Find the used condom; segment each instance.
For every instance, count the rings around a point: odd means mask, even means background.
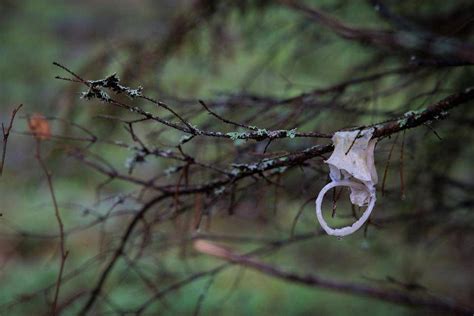
[[[376,191],[375,186],[378,180],[374,162],[374,150],[377,139],[372,139],[374,128],[362,130],[337,132],[332,139],[335,148],[329,159],[325,162],[329,165],[331,182],[322,188],[316,200],[316,213],[318,220],[322,227],[329,235],[340,236],[345,236],[353,233],[359,229],[368,219],[375,205],[376,199]],[[339,228],[331,228],[326,222],[323,217],[321,208],[324,195],[331,189],[340,186],[345,186],[350,188],[350,199],[352,204],[359,206],[367,206],[367,208],[359,219],[350,226]]]

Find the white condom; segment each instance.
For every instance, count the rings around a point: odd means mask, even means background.
[[[322,227],[329,235],[340,236],[345,236],[353,233],[359,229],[368,219],[375,205],[376,199],[376,193],[375,186],[378,180],[374,162],[374,150],[377,139],[372,139],[374,128],[364,130],[339,132],[335,133],[332,139],[335,148],[332,155],[326,162],[330,168],[330,177],[332,181],[325,186],[320,192],[316,200],[316,213],[318,220]],[[331,189],[338,186],[349,186],[351,191],[350,196],[351,203],[358,206],[367,206],[367,208],[361,217],[354,223],[350,226],[336,229],[331,228],[326,222],[323,217],[321,208],[324,195]]]

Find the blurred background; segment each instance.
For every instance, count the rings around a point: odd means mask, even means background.
[[[474,4],[470,1],[356,1],[336,0],[291,2],[287,1],[166,0],[36,1],[0,0],[0,121],[7,125],[14,107],[23,103],[10,134],[0,190],[0,315],[45,315],[51,312],[60,258],[58,229],[47,179],[35,155],[37,142],[28,129],[27,116],[40,112],[48,122],[52,135],[41,143],[41,154],[50,171],[65,231],[66,260],[59,293],[57,314],[74,316],[82,309],[117,248],[129,222],[141,207],[160,192],[156,187],[194,188],[221,178],[224,171],[305,150],[314,145],[331,143],[327,136],[340,129],[373,124],[400,117],[409,111],[418,111],[473,84],[472,57],[464,60],[452,48],[470,49],[474,33]],[[353,235],[340,239],[322,234],[314,212],[314,199],[328,180],[327,154],[268,173],[262,173],[187,195],[175,194],[152,208],[137,227],[89,313],[93,315],[245,315],[446,315],[446,311],[393,303],[376,298],[299,285],[232,264],[213,271],[226,262],[196,252],[192,243],[199,238],[223,244],[239,253],[255,252],[260,260],[288,271],[332,279],[472,307],[474,300],[474,181],[474,114],[472,103],[455,108],[443,119],[378,140],[375,159],[379,178],[377,203],[370,224]],[[260,129],[323,133],[323,137],[288,137],[274,140],[213,138],[200,135],[184,143],[184,131],[142,118],[137,113],[93,99],[80,98],[87,89],[83,84],[54,78],[73,76],[52,63],[57,61],[86,80],[97,80],[116,73],[125,87],[143,87],[143,95],[164,102],[188,122],[203,130],[243,134],[247,129],[223,122],[205,111],[198,101],[203,99],[212,110],[227,119]],[[354,222],[346,190],[338,198],[336,216],[329,215],[333,204],[329,193],[324,206],[329,224],[336,226]],[[120,102],[136,106],[173,122],[180,121],[155,103],[119,95]],[[308,8],[320,10],[358,31],[349,30],[308,13]],[[192,156],[196,161],[168,159],[171,154]],[[164,151],[159,155],[144,152],[144,147]],[[396,40],[372,40],[377,36]]]

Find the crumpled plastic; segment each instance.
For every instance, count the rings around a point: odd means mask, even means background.
[[[316,213],[318,220],[322,227],[329,235],[340,236],[345,236],[353,233],[359,229],[368,219],[375,205],[376,199],[376,191],[375,186],[378,182],[378,178],[374,161],[374,151],[377,140],[372,138],[374,128],[352,131],[344,131],[335,133],[332,139],[335,148],[329,159],[325,162],[329,165],[331,182],[326,185],[320,192],[316,200]],[[346,186],[350,188],[350,199],[352,204],[359,206],[368,206],[362,215],[353,225],[340,228],[332,228],[327,224],[322,215],[321,205],[325,194],[331,189],[339,186]]]

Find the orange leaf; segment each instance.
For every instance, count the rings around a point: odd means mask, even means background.
[[[40,114],[35,114],[29,118],[28,121],[28,125],[31,133],[39,140],[45,140],[50,138],[51,136],[51,131],[50,126],[48,122],[44,116]]]

